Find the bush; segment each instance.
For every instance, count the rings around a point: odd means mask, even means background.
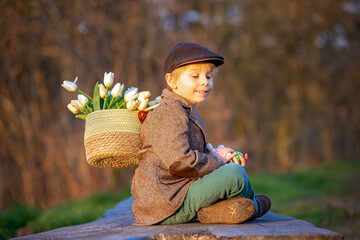
[[[26,224],[40,216],[41,212],[39,209],[29,207],[24,204],[20,203],[16,203],[6,210],[0,212],[0,239],[7,239],[11,237],[14,237],[18,228],[25,226]]]

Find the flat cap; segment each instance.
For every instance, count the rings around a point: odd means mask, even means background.
[[[179,42],[170,49],[165,57],[163,65],[163,69],[165,74],[170,73],[175,69],[182,66],[193,63],[204,62],[210,62],[215,64],[215,66],[221,66],[224,62],[224,58],[217,54],[207,48],[195,43],[187,42]]]

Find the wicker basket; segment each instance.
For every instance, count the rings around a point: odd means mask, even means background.
[[[126,109],[112,109],[108,110],[101,110],[90,113],[86,118],[84,142],[85,142],[86,157],[89,164],[93,166],[107,168],[122,168],[137,165],[141,156],[141,141],[140,136],[141,124],[138,118],[138,111],[130,111]]]

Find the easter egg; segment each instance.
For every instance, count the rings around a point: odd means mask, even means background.
[[[237,151],[233,152],[237,155],[235,157],[239,162],[240,164],[241,162],[241,161],[240,157],[243,156],[243,153]],[[232,160],[233,162],[235,161],[233,160]]]

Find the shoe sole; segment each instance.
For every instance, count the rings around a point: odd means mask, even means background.
[[[214,223],[227,224],[234,224],[241,223],[246,221],[254,215],[255,209],[254,203],[250,199],[244,198],[239,198],[235,199],[227,200],[222,201],[210,206],[200,209],[197,214],[199,221],[206,224]]]

